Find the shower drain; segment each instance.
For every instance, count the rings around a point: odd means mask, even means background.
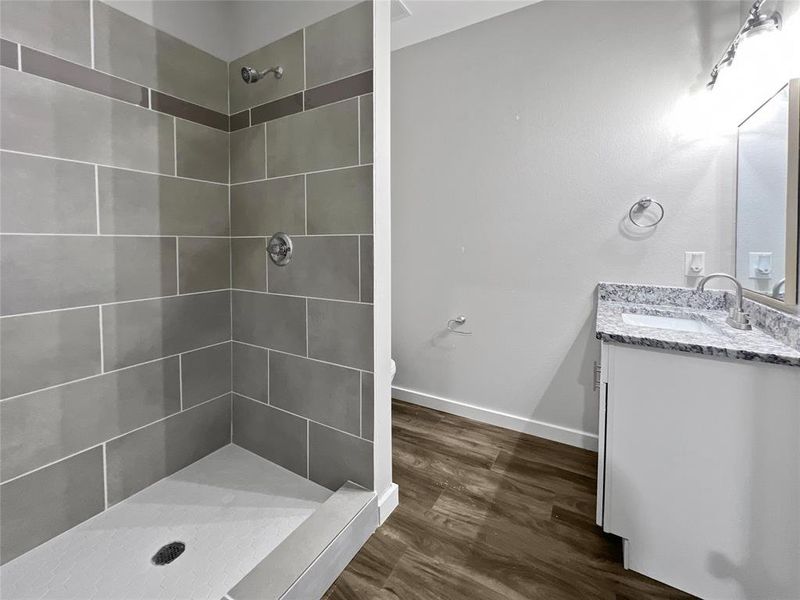
[[[172,562],[184,552],[185,548],[185,543],[177,541],[165,545],[156,552],[150,561],[155,565],[166,565]]]

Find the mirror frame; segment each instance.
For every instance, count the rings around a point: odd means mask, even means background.
[[[798,238],[800,234],[800,210],[798,206],[800,202],[800,77],[791,80],[743,120],[737,128],[736,192],[737,196],[734,229],[734,265],[738,250],[738,221],[739,187],[738,183],[739,173],[739,142],[738,129],[767,102],[788,85],[789,90],[788,141],[788,161],[786,198],[785,289],[784,300],[782,301],[763,293],[744,288],[744,295],[751,300],[785,311],[798,312],[798,281],[800,277],[800,265],[798,261]]]

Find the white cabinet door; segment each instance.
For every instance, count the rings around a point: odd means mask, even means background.
[[[628,540],[628,567],[703,598],[745,599],[800,598],[800,369],[743,361],[728,360],[614,344],[609,362],[605,462],[604,529]]]

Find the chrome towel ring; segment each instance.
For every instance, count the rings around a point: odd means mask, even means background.
[[[643,197],[632,205],[628,214],[630,221],[636,226],[642,228],[651,228],[656,226],[663,220],[665,213],[663,205],[649,197]],[[660,211],[660,214],[656,220],[649,224],[643,224],[637,221],[634,215],[635,213],[639,214],[645,211],[653,204],[657,206]]]
[[[461,335],[472,335],[472,331],[464,331],[456,329],[453,325],[459,326],[464,324],[467,320],[465,316],[460,315],[455,318],[448,320],[447,325],[447,329],[451,332]]]

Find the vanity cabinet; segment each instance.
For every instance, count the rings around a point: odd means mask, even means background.
[[[606,531],[624,538],[625,567],[706,599],[800,599],[800,368],[653,349],[640,346],[601,342],[600,403],[597,522]]]

